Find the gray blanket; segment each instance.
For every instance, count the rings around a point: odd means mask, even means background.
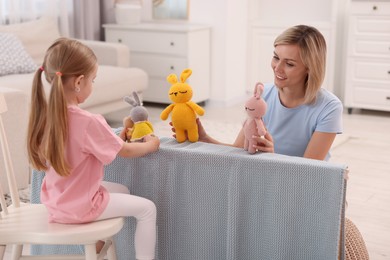
[[[118,158],[106,167],[106,180],[125,184],[133,194],[145,197],[155,202],[158,212],[158,244],[156,250],[156,258],[167,260],[183,259],[206,260],[217,259],[241,260],[268,259],[276,260],[295,259],[299,260],[308,259],[338,259],[339,251],[343,252],[344,235],[343,231],[345,193],[344,166],[322,161],[266,153],[251,155],[241,149],[198,142],[178,144],[173,138],[162,138],[159,151],[144,157],[135,159]],[[134,218],[128,218],[124,227],[116,238],[118,259],[123,260],[135,259],[133,241],[135,222]],[[82,247],[46,246],[32,246],[33,254],[62,252],[63,253],[75,253]],[[33,203],[39,203],[40,187],[44,173],[33,172],[31,199]]]

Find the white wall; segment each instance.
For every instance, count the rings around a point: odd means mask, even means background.
[[[325,1],[299,0],[299,5],[296,1],[284,0],[189,0],[189,22],[207,24],[212,27],[211,32],[211,103],[218,105],[227,105],[239,102],[245,99],[247,89],[251,89],[251,82],[248,77],[251,64],[248,58],[251,54],[248,42],[251,38],[249,34],[253,20],[259,17],[271,23],[285,24],[302,21],[302,13],[305,13],[305,20],[328,21],[336,22],[336,31],[333,35],[337,37],[334,44],[330,49],[335,48],[333,56],[335,64],[333,70],[327,72],[334,75],[333,91],[340,97],[343,88],[342,71],[342,63],[343,13],[346,0],[333,0]],[[151,20],[151,0],[144,0],[144,20]],[[312,9],[321,10],[320,12],[311,12]],[[333,1],[333,5],[328,3]]]
[[[247,0],[193,0],[189,2],[189,18],[188,22],[203,24],[207,24],[211,26],[211,80],[210,100],[213,105],[222,106],[240,102],[246,97],[247,71],[247,41],[248,13]],[[143,13],[143,20],[152,20],[151,7],[152,9],[151,0],[144,0]]]
[[[190,13],[189,22],[210,24],[212,26],[211,41],[211,99],[213,104],[225,105],[235,103],[241,99],[245,98],[245,91],[247,82],[246,78],[247,64],[246,60],[248,19],[247,18],[247,0],[194,0],[190,2]]]

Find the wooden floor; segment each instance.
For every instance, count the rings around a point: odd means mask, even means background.
[[[368,248],[370,259],[378,260],[390,259],[390,113],[376,113],[365,111],[344,116],[344,134],[346,138],[345,142],[333,148],[331,161],[347,164],[350,170],[347,192],[347,200],[348,204],[346,216],[354,222],[360,230]]]

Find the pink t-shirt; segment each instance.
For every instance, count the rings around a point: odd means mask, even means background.
[[[101,115],[94,115],[75,106],[68,106],[69,132],[68,141],[66,145],[66,154],[67,160],[72,169],[71,174],[67,177],[62,177],[55,172],[52,167],[48,170],[43,181],[41,191],[41,201],[48,209],[50,222],[67,223],[83,223],[95,220],[105,209],[109,200],[109,193],[101,185],[104,173],[104,165],[108,164],[113,161],[123,145],[123,140],[114,133]]]

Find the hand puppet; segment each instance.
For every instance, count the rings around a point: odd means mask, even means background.
[[[267,104],[261,96],[264,90],[263,84],[257,83],[255,88],[255,92],[253,96],[248,99],[245,104],[245,109],[247,114],[247,118],[243,125],[243,130],[245,138],[244,143],[244,149],[248,151],[248,153],[253,154],[256,152],[256,148],[252,147],[258,143],[253,139],[253,136],[264,136],[266,133],[266,129],[263,122],[262,117],[266,114]]]
[[[198,126],[196,121],[197,115],[201,116],[205,113],[204,109],[197,104],[191,101],[193,94],[192,87],[185,81],[190,77],[192,73],[192,69],[186,69],[181,73],[180,82],[175,74],[171,74],[167,77],[167,81],[172,84],[168,92],[170,100],[174,103],[171,104],[163,110],[160,116],[161,120],[166,120],[171,112],[171,117],[172,125],[175,129],[176,136],[176,140],[180,143],[188,140],[191,142],[197,142],[199,137],[198,132]]]
[[[122,99],[128,103],[132,106],[129,116],[123,120],[124,126],[127,130],[126,131],[126,142],[143,142],[143,137],[154,132],[152,124],[148,120],[148,113],[147,109],[143,106],[137,93],[133,91],[132,96],[126,96]]]

